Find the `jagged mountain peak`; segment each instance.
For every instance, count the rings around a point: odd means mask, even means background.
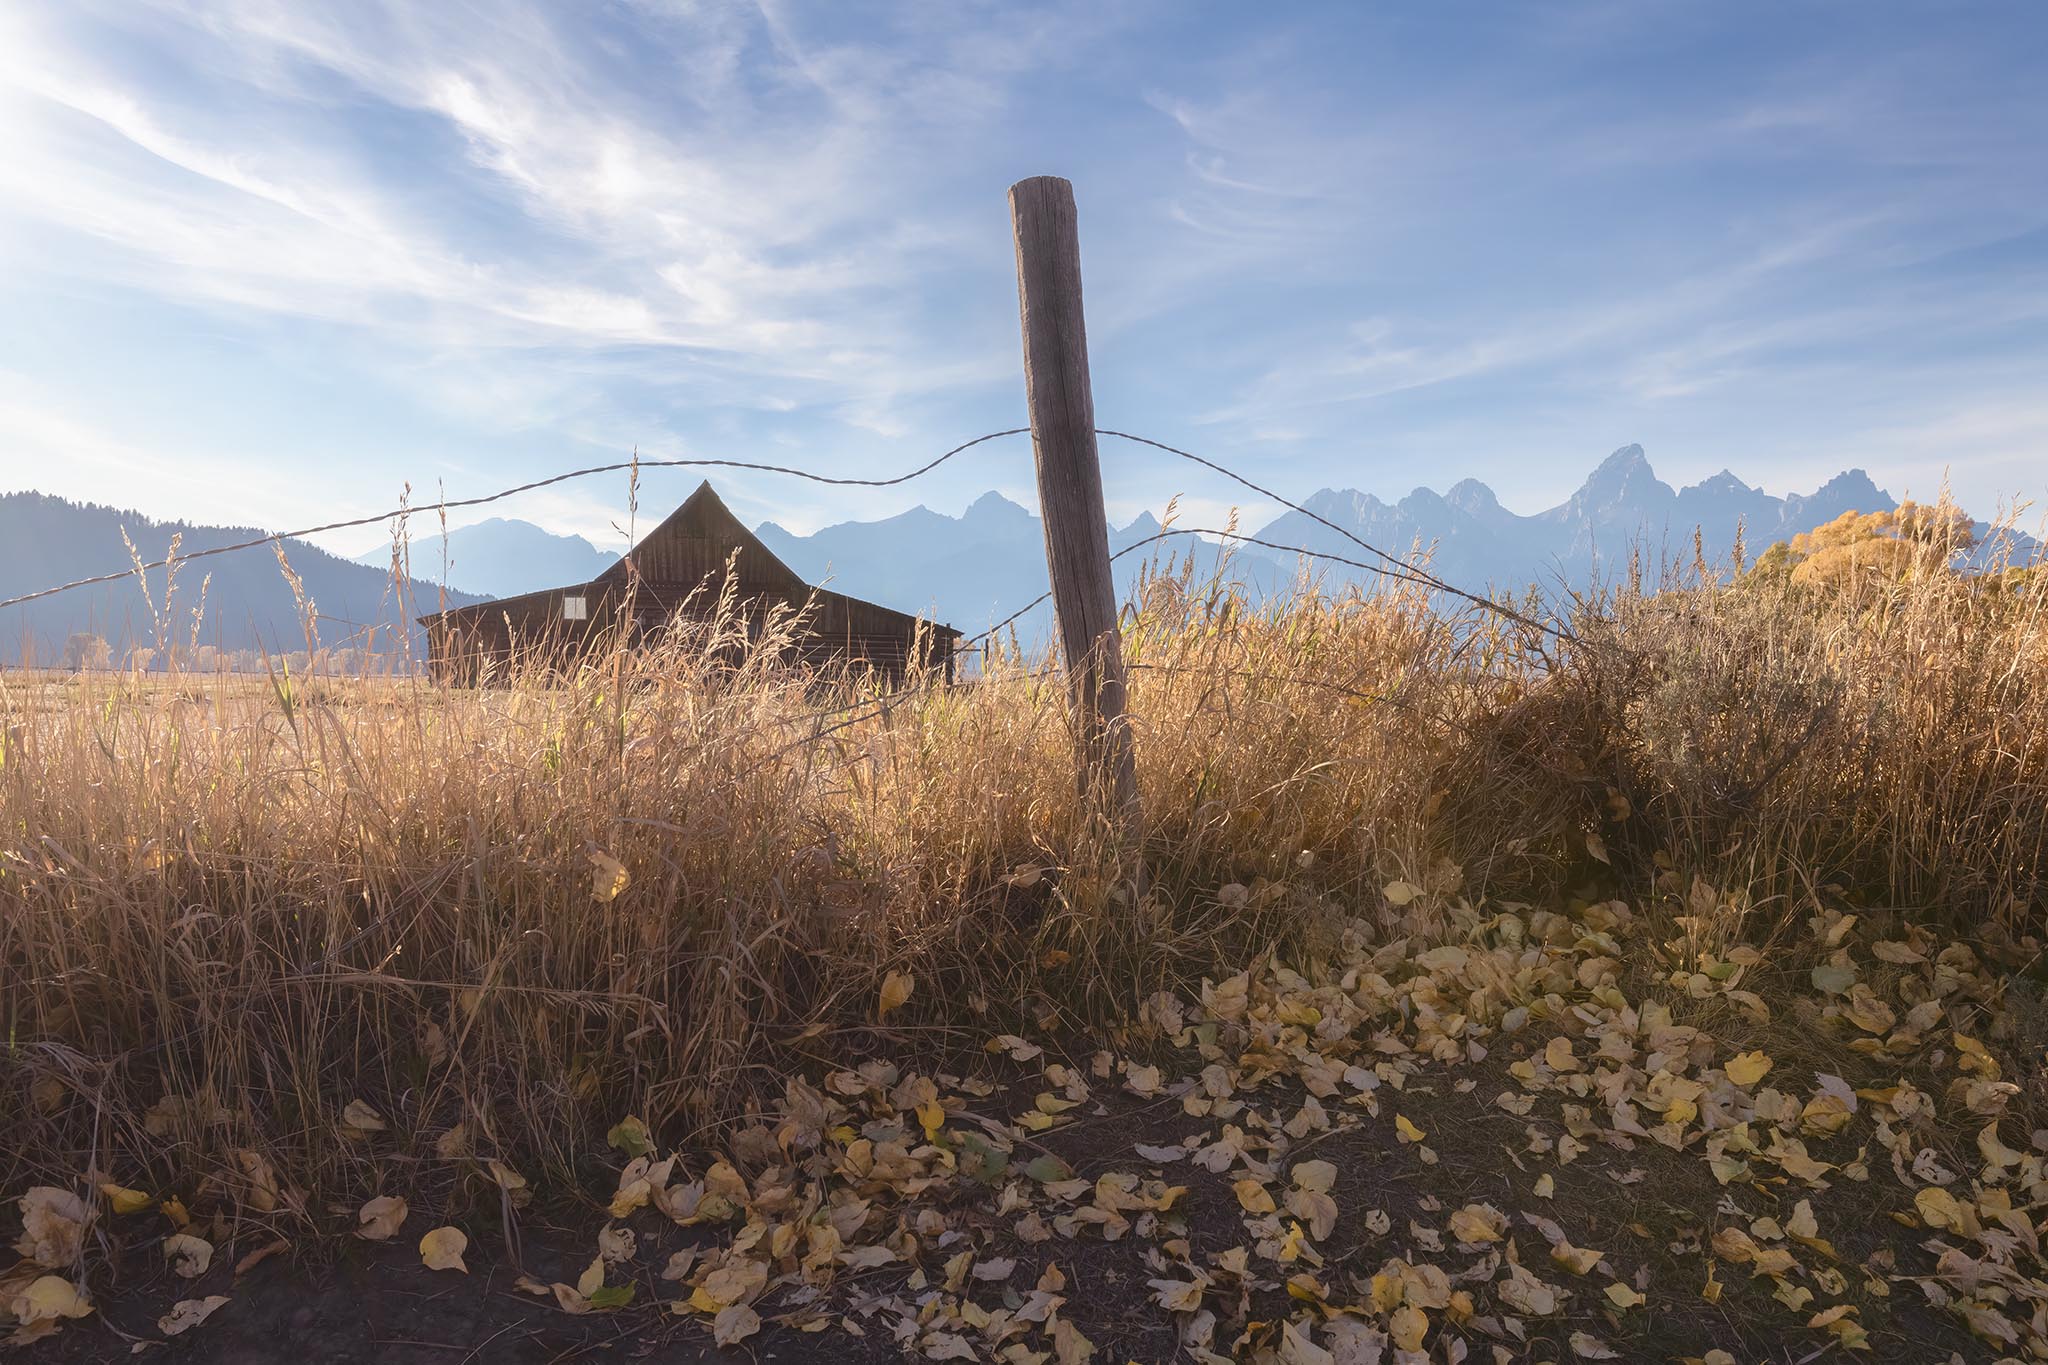
[[[1723,494],[1734,493],[1749,494],[1761,491],[1747,484],[1729,470],[1725,469],[1683,489],[1681,493],[1700,493]]]
[[[1020,532],[1036,520],[1035,513],[999,492],[991,490],[974,500],[963,512],[959,520],[963,523],[995,528],[1012,533]]]
[[[1638,444],[1629,444],[1615,450],[1598,465],[1582,487],[1582,492],[1617,490],[1640,491],[1654,487],[1665,487],[1658,479],[1642,447]]]
[[[1363,520],[1386,506],[1375,496],[1356,489],[1334,489],[1326,488],[1317,491],[1301,504],[1306,510],[1334,520],[1346,517]]]
[[[1640,444],[1621,446],[1600,463],[1584,483],[1564,504],[1540,515],[1551,522],[1577,528],[1581,543],[1595,524],[1660,517],[1676,498],[1675,492],[1657,478]]]
[[[410,550],[415,571],[440,576],[445,552],[447,578],[452,585],[487,597],[500,597],[592,580],[618,559],[617,551],[603,550],[582,536],[556,533],[521,519],[493,517],[446,532],[416,524],[411,533]],[[389,566],[390,547],[381,545],[357,557],[356,562],[375,567]]]
[[[1865,498],[1873,503],[1872,508],[1859,510],[1880,510],[1874,505],[1881,501],[1887,508],[1894,504],[1894,499],[1877,486],[1865,470],[1859,467],[1853,467],[1834,476],[1821,486],[1814,496],[1844,496]]]
[[[1504,511],[1492,489],[1478,479],[1466,478],[1453,485],[1444,496],[1444,500],[1453,507],[1471,516],[1482,517]]]
[[[1410,494],[1392,509],[1358,490],[1321,490],[1302,505],[1359,538],[1397,555],[1418,544],[1431,546],[1433,572],[1466,590],[1519,589],[1533,581],[1578,582],[1639,548],[1653,560],[1675,545],[1689,548],[1696,529],[1711,560],[1725,557],[1740,530],[1752,550],[1811,528],[1849,508],[1876,511],[1896,504],[1860,470],[1845,471],[1811,494],[1775,497],[1725,469],[1677,493],[1658,478],[1642,445],[1630,442],[1612,451],[1565,501],[1545,511],[1523,516],[1502,506],[1486,483],[1463,479],[1440,497],[1425,488]],[[1279,543],[1345,554],[1344,535],[1290,511],[1256,534]]]

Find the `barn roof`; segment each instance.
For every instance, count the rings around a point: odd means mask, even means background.
[[[419,618],[423,624],[443,620],[458,622],[580,590],[601,595],[607,590],[625,590],[637,568],[643,586],[687,591],[725,568],[736,552],[740,596],[769,595],[800,602],[806,599],[853,604],[884,615],[907,629],[918,625],[918,616],[807,584],[734,515],[707,480],[623,557],[587,583],[566,585],[453,609]],[[925,627],[938,634],[958,638],[961,632],[949,626],[928,622]]]
[[[728,508],[707,479],[677,509],[638,542],[628,556],[618,560],[592,581],[592,585],[626,585],[636,566],[643,582],[649,581],[693,586],[718,569],[737,551],[742,593],[761,591],[796,593],[809,589],[802,578],[780,561]]]

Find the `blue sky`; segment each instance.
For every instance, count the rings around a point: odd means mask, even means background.
[[[0,483],[197,519],[290,527],[434,496],[471,494],[631,452],[764,459],[847,473],[892,473],[978,432],[1020,423],[1022,399],[1006,186],[1038,172],[1077,183],[1099,419],[1211,454],[1297,495],[1331,484],[1390,496],[1475,475],[1525,513],[1560,499],[1614,446],[1640,441],[1667,482],[1693,482],[1724,467],[1781,494],[1858,464],[1895,492],[1934,493],[1945,473],[1972,512],[2048,493],[2048,7],[2030,4],[1046,4],[737,4],[612,0],[301,4],[294,0],[0,0]],[[953,513],[988,487],[1031,500],[1028,444],[990,445],[912,488],[852,494],[766,477],[718,480],[742,514],[803,529],[923,503]],[[1111,508],[1121,519],[1178,493],[1205,515],[1238,500],[1212,476],[1115,443],[1103,451]],[[493,509],[608,541],[626,500],[619,478],[587,481]],[[650,475],[643,502],[666,507],[696,475]]]

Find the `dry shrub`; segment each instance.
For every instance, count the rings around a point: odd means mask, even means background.
[[[1589,758],[1581,778],[1581,808],[1598,814],[1610,845],[1633,854],[1640,870],[1684,891],[1695,875],[1754,904],[1809,910],[1820,896],[1900,909],[1917,918],[2012,936],[2042,931],[2048,900],[2048,581],[2038,572],[2015,576],[1851,575],[1820,589],[1780,576],[1751,576],[1730,587],[1709,580],[1654,594],[1618,591],[1579,615],[1580,640],[1546,684],[1570,713],[1568,746]]]

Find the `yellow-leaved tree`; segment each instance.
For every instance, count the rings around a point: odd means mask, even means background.
[[[1975,545],[1974,522],[1963,510],[1948,503],[1929,505],[1906,501],[1893,510],[1868,513],[1848,511],[1828,523],[1774,545],[1757,561],[1753,573],[1762,578],[1788,577],[1796,585],[1822,589],[1839,589],[1861,581],[1899,582],[1929,574],[1949,572],[1956,559]]]

